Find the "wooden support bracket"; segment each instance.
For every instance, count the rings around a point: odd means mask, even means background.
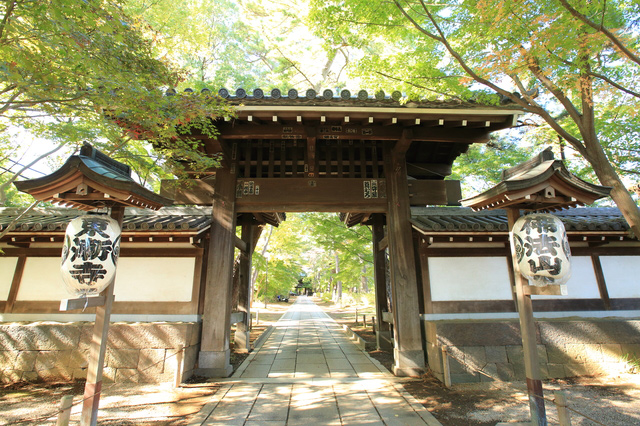
[[[540,286],[525,285],[523,288],[523,294],[528,295],[553,295],[564,296],[568,295],[567,286],[565,285],[552,285]]]
[[[247,243],[240,238],[236,236],[235,239],[235,247],[237,248],[244,253],[247,253]]]
[[[234,324],[242,322],[245,320],[246,314],[245,312],[235,312],[230,315],[230,324]]]
[[[393,314],[390,312],[382,312],[382,318],[383,322],[393,324],[394,322]]]
[[[409,129],[405,129],[402,133],[401,137],[396,143],[394,150],[398,155],[404,155],[410,147],[413,140],[413,132]]]
[[[93,307],[104,306],[106,302],[106,298],[103,296],[93,296],[89,297],[70,299],[65,299],[61,300],[60,307],[59,311],[68,311],[84,309]]]
[[[383,251],[387,249],[388,247],[388,236],[384,236],[380,241],[378,244],[378,249],[379,251]]]

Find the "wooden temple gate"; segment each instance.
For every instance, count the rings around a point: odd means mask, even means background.
[[[490,132],[513,126],[521,112],[512,108],[432,102],[404,106],[393,100],[300,98],[232,99],[238,106],[237,117],[217,121],[219,135],[216,139],[201,135],[191,135],[201,139],[207,154],[223,156],[221,168],[198,172],[198,178],[189,182],[163,181],[162,195],[175,199],[176,204],[212,205],[212,219],[207,253],[201,348],[198,361],[200,374],[212,377],[227,377],[231,372],[229,343],[231,311],[238,310],[244,314],[236,332],[236,347],[248,349],[251,255],[256,242],[256,227],[266,223],[277,225],[282,218],[280,212],[341,212],[346,225],[369,224],[373,230],[378,330],[388,334],[388,324],[383,322],[382,312],[389,311],[393,316],[394,373],[405,377],[422,374],[425,364],[420,325],[419,294],[410,219],[410,206],[458,205],[461,197],[459,182],[443,180],[450,174],[452,162],[472,144],[488,142]],[[243,252],[238,273],[238,307],[232,306],[234,255],[236,246]],[[387,305],[385,249],[389,250],[392,307]],[[242,238],[235,237],[237,225],[242,226]]]

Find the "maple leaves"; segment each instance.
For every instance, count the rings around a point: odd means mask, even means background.
[[[325,7],[323,0],[313,2],[318,28],[331,28],[333,40],[358,34],[362,49],[370,48],[375,59],[366,58],[359,63],[359,73],[378,76],[367,80],[385,88],[403,82],[405,91],[410,98],[427,98],[435,91],[442,96],[476,100],[478,88],[484,86],[487,93],[496,92],[536,117],[537,123],[557,133],[577,155],[588,161],[601,183],[613,187],[612,196],[636,233],[640,237],[640,212],[614,169],[624,173],[640,169],[640,160],[624,131],[630,121],[635,130],[640,124],[623,111],[640,110],[640,58],[637,53],[640,46],[637,36],[640,17],[640,5],[632,0],[582,1],[565,0],[545,1],[463,0],[433,3],[422,0],[396,0],[374,9],[365,0],[345,0],[341,11]],[[617,152],[626,151],[624,168],[609,161],[615,145]],[[607,119],[614,115],[623,115],[627,124],[618,128]],[[624,143],[614,143],[614,134],[624,139]],[[367,40],[386,41],[382,47]]]

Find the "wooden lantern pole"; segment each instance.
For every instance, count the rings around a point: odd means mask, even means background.
[[[85,143],[80,150],[79,155],[72,155],[56,172],[40,178],[15,182],[15,186],[21,191],[30,194],[39,201],[58,203],[84,210],[90,210],[105,206],[105,201],[115,202],[111,209],[110,217],[118,223],[121,231],[124,217],[125,204],[136,207],[157,210],[163,206],[172,204],[172,200],[151,192],[135,182],[131,177],[131,167],[112,159],[89,144]],[[60,311],[66,311],[96,307],[96,317],[88,361],[87,379],[85,387],[81,425],[96,425],[100,395],[102,388],[102,375],[108,337],[108,331],[114,296],[115,276],[112,283],[97,296],[61,300]],[[75,186],[69,186],[69,182],[80,182]]]
[[[473,197],[461,200],[463,206],[479,210],[506,209],[509,229],[513,234],[513,228],[520,215],[520,209],[533,211],[540,210],[555,210],[589,204],[608,195],[611,188],[593,185],[580,179],[569,172],[562,161],[554,159],[553,153],[550,146],[532,159],[503,171],[501,182],[488,190]],[[531,417],[531,423],[536,426],[547,426],[540,368],[538,361],[536,334],[531,297],[532,294],[541,295],[567,295],[566,286],[558,284],[550,284],[542,286],[532,286],[519,270],[514,244],[510,244],[514,274],[515,293],[519,316]]]
[[[81,420],[81,426],[96,426],[102,385],[103,369],[107,343],[110,318],[114,298],[115,276],[114,279],[108,287],[101,292],[101,297],[104,297],[105,303],[101,306],[97,306],[96,311],[96,316],[89,354],[87,376],[84,393]],[[122,229],[125,207],[124,205],[117,205],[112,207],[110,216],[117,221],[118,225]]]
[[[536,334],[531,297],[523,291],[528,284],[526,279],[519,271],[517,267],[517,259],[514,245],[510,243],[513,263],[515,282],[515,288],[519,317],[525,364],[526,382],[529,398],[529,402],[531,417],[531,424],[537,426],[547,426],[545,406],[543,395],[541,375],[538,358],[537,349]],[[508,224],[510,232],[513,232],[513,228],[517,220],[520,216],[520,212],[518,208],[507,208]]]

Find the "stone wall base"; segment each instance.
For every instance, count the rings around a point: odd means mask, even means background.
[[[592,320],[549,320],[536,322],[537,346],[542,375],[545,379],[620,373],[629,369],[628,359],[640,358],[640,320],[596,319]],[[447,348],[452,383],[462,383],[492,381],[520,381],[525,379],[524,360],[518,321],[424,321],[428,362],[429,366],[437,378],[444,381],[442,353],[442,345]]]
[[[90,322],[56,323],[51,322],[22,323],[0,324],[0,382],[73,380],[86,378],[87,370],[87,360],[94,324]],[[200,323],[112,323],[109,330],[107,351],[103,376],[105,382],[127,382],[156,383],[174,381],[177,364],[177,348],[182,346],[184,350],[181,379],[185,380],[193,375],[199,350],[200,330]]]

